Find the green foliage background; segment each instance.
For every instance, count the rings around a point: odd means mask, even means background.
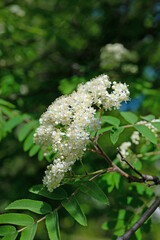
[[[49,1],[43,0],[1,0],[0,5],[0,98],[13,104],[15,106],[0,102],[0,189],[0,211],[4,213],[4,208],[12,201],[22,198],[36,198],[28,190],[32,185],[40,184],[48,161],[35,154],[39,149],[31,149],[24,146],[25,139],[20,134],[20,129],[27,123],[32,123],[34,129],[38,124],[37,120],[54,99],[63,94],[67,94],[76,88],[77,84],[84,82],[104,72],[112,78],[110,79],[128,83],[131,94],[131,98],[135,98],[141,94],[145,97],[137,112],[142,115],[153,114],[159,117],[160,87],[160,7],[160,2],[155,0],[92,0],[88,1],[72,0],[53,0]],[[91,204],[82,203],[89,220],[88,228],[79,227],[62,209],[60,224],[62,231],[62,239],[99,239],[110,239],[114,231],[118,210],[124,207],[128,200],[129,194],[126,186],[123,187],[123,193],[115,188],[111,193],[109,198],[112,206],[112,210],[92,200]],[[137,65],[139,70],[136,74],[122,72],[121,68],[113,69],[101,69],[100,64],[100,58],[101,48],[110,43],[122,43],[128,50],[137,52],[138,56]],[[97,170],[97,157],[92,154],[87,153],[84,160],[86,167],[90,170]],[[115,158],[116,154],[115,147],[104,138],[101,138],[102,147],[107,151],[111,158]],[[159,239],[158,224],[154,224],[150,234],[144,232],[143,239]],[[37,240],[48,239],[42,222],[38,227]],[[146,192],[146,197],[136,199],[134,203],[137,210],[149,197]],[[151,174],[158,174],[154,169],[150,170],[151,164],[148,159],[148,165],[144,163],[144,169]],[[8,119],[17,117],[15,127],[8,124],[8,128],[4,127]],[[110,232],[101,229],[101,226],[107,219],[110,223]],[[130,132],[121,137],[116,146],[127,139]],[[100,183],[107,192],[105,179]],[[112,115],[119,116],[118,112],[112,111]],[[129,193],[134,196],[134,186]],[[99,169],[103,166],[103,162],[99,162]],[[122,187],[124,182],[120,179]],[[79,168],[78,163],[75,167]],[[88,197],[87,201],[91,201]],[[117,228],[121,228],[120,224]]]

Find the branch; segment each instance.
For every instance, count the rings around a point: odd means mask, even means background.
[[[118,147],[117,150],[121,157],[121,160],[127,163],[130,168],[137,174],[141,176],[141,178],[136,178],[135,181],[138,182],[144,182],[144,183],[148,181],[153,181],[153,183],[149,184],[146,185],[149,187],[155,185],[156,185],[160,184],[160,179],[158,177],[149,175],[141,174],[138,170],[137,171],[133,165],[130,165],[132,164],[128,162],[125,157],[124,157]],[[134,178],[134,176],[130,176],[133,178]],[[132,181],[135,179],[131,180]]]
[[[121,236],[116,239],[119,240],[125,240],[130,239],[130,238],[142,225],[152,214],[157,208],[160,204],[160,196],[147,210],[139,219],[128,231]]]

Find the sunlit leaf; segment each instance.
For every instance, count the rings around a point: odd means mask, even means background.
[[[156,144],[157,142],[157,140],[154,134],[147,126],[141,125],[134,125],[134,128],[138,131],[145,137],[151,141],[152,143]]]
[[[106,123],[106,122],[110,124],[115,126],[119,126],[120,122],[120,120],[118,118],[110,116],[102,116],[101,120],[102,124]]]
[[[51,211],[52,209],[50,205],[49,204],[42,201],[38,201],[29,199],[20,199],[22,200],[17,200],[13,202],[6,207],[6,210],[11,209],[23,209],[27,210],[40,214],[45,214]]]
[[[35,221],[35,223],[29,226],[22,231],[21,235],[20,240],[33,240],[36,233],[37,228],[37,224]]]
[[[135,124],[137,122],[138,118],[134,113],[130,112],[120,112],[120,113],[125,120],[131,124]]]
[[[16,228],[14,226],[8,225],[3,225],[5,226],[0,226],[0,236],[6,236],[4,235],[12,234],[16,233]]]
[[[59,227],[58,214],[56,210],[51,214],[48,214],[46,217],[46,225],[49,237],[50,240],[60,240],[60,238],[61,240]]]
[[[0,224],[11,224],[23,226],[26,226],[33,223],[34,221],[32,217],[28,215],[24,214],[16,213],[7,213],[5,214],[1,214],[0,217]]]

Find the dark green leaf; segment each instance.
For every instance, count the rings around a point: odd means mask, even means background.
[[[61,200],[67,197],[67,193],[65,192],[63,188],[60,187],[56,189],[52,192],[49,192],[47,188],[45,187],[47,186],[45,186],[41,184],[42,185],[36,185],[29,189],[29,191],[35,194],[36,194],[46,197],[50,199],[57,200]]]
[[[154,118],[155,120],[155,116],[153,115],[148,115],[146,116],[141,116],[141,118],[149,122],[153,120]]]
[[[51,214],[48,214],[46,217],[46,225],[49,237],[50,240],[60,240],[60,238],[61,240],[59,227],[58,214],[56,210]]]
[[[7,207],[6,206],[6,210],[11,209],[23,209],[27,210],[40,214],[45,214],[51,211],[52,210],[51,206],[47,203],[41,201],[37,201],[29,199],[20,199],[22,200],[17,200],[13,202]]]
[[[9,132],[15,127],[23,121],[23,116],[18,116],[14,117],[8,120],[5,126],[5,131],[8,131]]]
[[[102,124],[106,123],[106,122],[110,124],[118,127],[120,123],[120,120],[118,118],[110,116],[102,116],[101,119]]]
[[[160,122],[151,122],[152,125],[157,129],[158,129],[159,132],[160,130]]]
[[[16,225],[25,226],[32,224],[34,221],[32,217],[28,215],[24,214],[14,213],[7,213],[5,214],[1,214],[0,217],[0,224],[12,224]]]
[[[8,225],[4,225],[6,226],[0,226],[0,236],[4,236],[9,234],[13,234],[16,233],[16,228],[14,226]]]
[[[62,205],[69,213],[78,223],[84,226],[87,226],[87,221],[85,216],[82,210],[79,205],[79,204],[76,199],[75,196],[71,196],[71,197],[67,199],[62,201]]]
[[[24,147],[24,151],[27,151],[32,147],[33,143],[33,138],[34,132],[30,133],[28,137],[25,139],[23,147]]]
[[[97,184],[92,181],[88,181],[86,182],[82,182],[80,185],[80,190],[85,193],[96,199],[101,202],[106,204],[110,204],[109,203],[107,196],[105,194]]]
[[[120,128],[113,129],[111,133],[110,134],[110,138],[113,144],[114,144],[118,141],[119,137],[119,136],[124,130],[124,128],[122,127],[118,127]]]
[[[135,124],[137,122],[138,118],[134,113],[130,112],[120,112],[120,113],[124,119],[128,122],[132,124]]]
[[[18,137],[19,141],[23,141],[32,129],[33,129],[34,125],[31,123],[26,123],[20,130],[18,134]]]
[[[15,105],[14,105],[7,101],[3,99],[0,99],[0,105],[2,105],[6,106],[10,108],[15,108]]]
[[[157,142],[157,140],[154,134],[147,126],[141,125],[134,125],[134,128],[138,131],[145,137],[151,141],[152,143],[156,144]]]
[[[36,233],[37,228],[37,224],[35,221],[35,223],[27,227],[27,228],[22,231],[21,235],[20,240],[33,240]]]

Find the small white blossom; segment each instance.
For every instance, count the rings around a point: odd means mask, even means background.
[[[134,144],[138,145],[140,140],[140,136],[138,131],[134,131],[132,135],[131,134],[131,139]]]

